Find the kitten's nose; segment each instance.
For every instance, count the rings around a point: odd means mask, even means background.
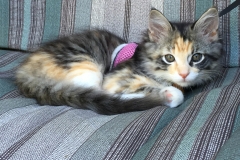
[[[179,73],[180,76],[184,79],[190,74],[188,73]]]

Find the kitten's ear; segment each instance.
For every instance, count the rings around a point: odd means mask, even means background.
[[[219,20],[219,16],[218,12],[216,8],[211,8],[205,12],[199,19],[196,23],[195,22],[194,28],[197,32],[198,35],[203,36],[206,40],[211,42],[217,40],[218,38],[218,32]]]
[[[169,32],[172,31],[172,28],[170,23],[169,22],[159,11],[155,10],[151,10],[149,18],[149,34],[148,32],[151,41],[157,42],[161,42],[163,40],[168,36],[169,36]]]

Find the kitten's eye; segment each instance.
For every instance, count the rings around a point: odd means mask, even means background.
[[[165,62],[169,64],[170,63],[171,63],[175,61],[175,57],[173,55],[169,54],[168,54],[164,56],[163,59]]]
[[[197,53],[193,55],[191,59],[192,62],[199,63],[204,59],[204,55],[200,53]]]

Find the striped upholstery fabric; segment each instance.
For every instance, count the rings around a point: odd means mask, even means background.
[[[174,159],[178,160],[193,159],[240,159],[240,137],[240,86],[239,49],[239,8],[235,8],[232,12],[221,19],[220,31],[222,35],[226,52],[226,57],[223,61],[225,66],[229,66],[233,68],[222,68],[222,74],[215,81],[204,86],[191,89],[185,93],[185,102],[177,108],[172,109],[161,106],[145,111],[128,113],[110,116],[99,115],[89,110],[74,109],[67,106],[39,106],[34,99],[24,98],[18,91],[14,82],[14,73],[20,62],[26,58],[27,53],[0,51],[0,160],[24,160],[57,159],[86,160],[117,159],[121,160],[130,159],[137,160]],[[147,18],[150,8],[154,7],[163,12],[171,21],[193,21],[197,18],[208,8],[214,4],[221,10],[234,1],[216,0],[211,1],[183,0],[179,1],[173,0],[140,0],[136,1],[126,0],[58,0],[54,1],[36,0],[27,0],[23,1],[17,0],[0,0],[0,46],[8,46],[16,48],[35,48],[41,43],[57,37],[66,35],[86,29],[98,27],[107,29],[121,36],[129,41],[138,41],[142,31],[147,27]]]
[[[240,121],[240,68],[222,68],[222,76],[215,81],[200,88],[193,89],[185,93],[186,100],[180,107],[172,109],[161,106],[146,111],[129,113],[111,116],[99,115],[91,111],[87,110],[74,109],[66,106],[52,107],[54,106],[40,106],[32,99],[28,99],[21,96],[13,82],[14,71],[19,62],[26,56],[21,53],[15,52],[2,54],[0,60],[0,88],[1,92],[0,99],[0,159],[4,160],[8,159],[21,160],[32,159],[36,160],[41,159],[81,159],[85,160],[114,159],[133,159],[137,160],[144,159],[173,159],[180,160],[191,159],[224,159],[227,157],[238,159],[240,154],[239,147]]]
[[[200,17],[202,13],[210,7],[216,6],[220,12],[235,0],[176,0],[140,0],[136,1],[126,0],[104,0],[58,0],[54,1],[38,0],[27,0],[23,2],[22,0],[0,0],[0,45],[16,48],[29,49],[37,47],[41,43],[57,37],[66,35],[81,31],[85,29],[94,28],[104,28],[113,32],[131,42],[140,42],[141,32],[146,29],[147,25],[149,10],[153,7],[163,12],[169,20],[181,22],[193,22]],[[226,55],[223,61],[223,65],[232,67],[240,65],[240,58],[239,54],[240,48],[239,44],[240,40],[240,32],[239,28],[240,22],[239,17],[240,9],[238,6],[228,14],[224,16],[220,19],[220,25],[219,29],[224,45]]]

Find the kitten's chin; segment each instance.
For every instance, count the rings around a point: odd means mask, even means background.
[[[196,81],[191,81],[193,80],[189,81],[191,80],[184,80],[186,81],[182,80],[177,82],[172,82],[174,83],[184,88],[185,88],[196,85]]]
[[[182,87],[188,87],[194,85],[190,82],[189,82],[183,81],[185,82],[173,82]]]

